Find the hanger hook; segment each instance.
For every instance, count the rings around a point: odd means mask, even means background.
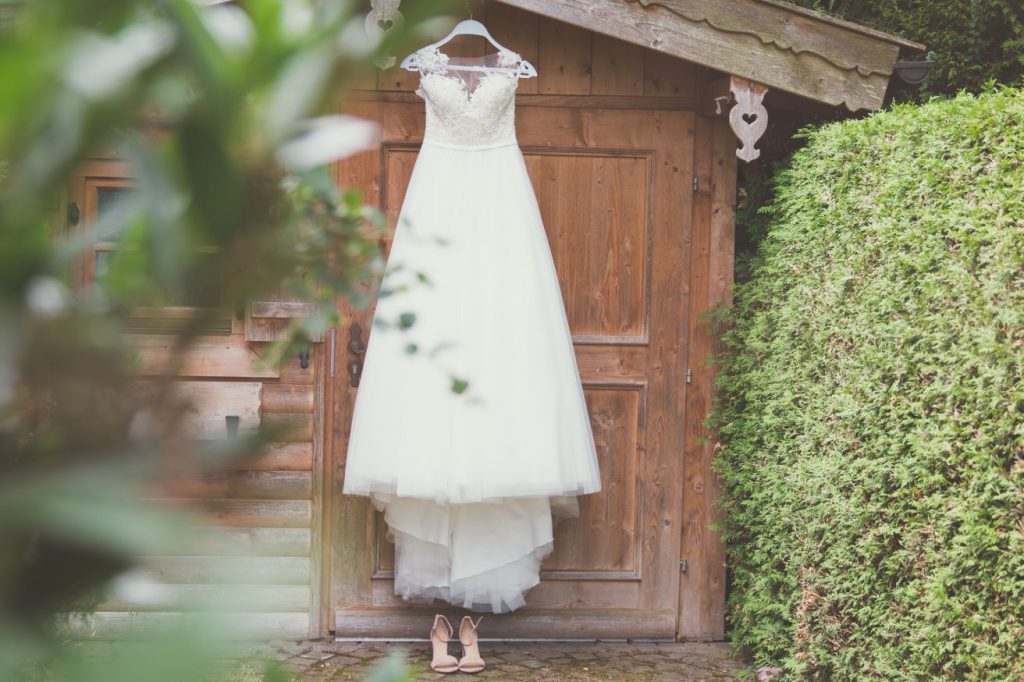
[[[466,0],[466,3],[465,3],[470,20],[474,18],[473,17],[470,0]]]

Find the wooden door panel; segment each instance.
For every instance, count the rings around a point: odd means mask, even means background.
[[[557,524],[554,553],[543,564],[542,582],[527,595],[527,607],[491,621],[489,637],[674,637],[679,592],[678,563],[682,513],[681,469],[683,445],[687,296],[694,118],[691,112],[612,110],[522,106],[517,113],[518,136],[546,227],[570,323],[601,466],[603,491],[580,498],[580,516]],[[392,594],[393,546],[386,540],[385,523],[364,498],[341,495],[348,426],[356,390],[336,379],[334,405],[333,601],[338,636],[420,636],[431,612],[446,605],[410,606]],[[384,139],[378,151],[347,160],[338,167],[339,182],[359,188],[383,210],[394,227],[422,137],[422,104],[368,101],[355,112],[382,122]],[[335,362],[344,368],[349,358],[340,343]],[[354,313],[367,330],[372,311]]]
[[[396,144],[386,144],[383,148],[384,193],[381,199],[383,210],[389,224],[392,228],[396,225],[418,152],[418,146],[406,142]],[[389,237],[387,251],[390,251],[390,239]]]
[[[620,153],[572,148],[543,150],[529,147],[524,150],[527,167],[535,189],[557,269],[571,330],[577,343],[614,336],[623,342],[642,341],[644,336],[647,245],[650,238],[647,201],[650,153]],[[580,244],[591,244],[593,248],[580,248]]]
[[[638,513],[639,453],[640,431],[643,419],[643,390],[641,385],[630,388],[602,387],[584,388],[599,458],[603,489],[600,493],[580,497],[580,517],[559,521],[556,527],[554,550],[542,566],[542,578],[547,579],[576,577],[597,580],[613,580],[639,577],[640,563],[637,529],[639,525]]]
[[[394,544],[386,540],[387,527],[382,514],[378,512],[375,516],[374,523],[376,528],[374,553],[376,557],[375,564],[374,577],[378,579],[385,578],[392,578],[395,565],[395,551]]]

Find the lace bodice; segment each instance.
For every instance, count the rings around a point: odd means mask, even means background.
[[[417,52],[417,64],[420,74],[420,84],[415,93],[425,100],[426,123],[424,140],[466,148],[497,146],[503,144],[515,143],[514,114],[515,93],[521,72],[522,58],[514,52],[503,50],[489,57],[501,71],[487,71],[475,78],[464,78],[448,69],[449,57],[437,48],[427,47]]]

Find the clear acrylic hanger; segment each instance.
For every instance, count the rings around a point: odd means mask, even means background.
[[[411,71],[419,71],[418,55],[420,51],[438,48],[460,35],[473,35],[483,37],[499,51],[512,52],[496,41],[484,25],[477,20],[467,19],[458,23],[447,36],[436,42],[428,45],[406,56],[400,64],[401,68]],[[514,69],[463,64],[449,64],[445,67],[449,70],[495,72],[514,72],[521,78],[537,77],[537,72],[534,66],[525,60],[521,60],[519,66]]]

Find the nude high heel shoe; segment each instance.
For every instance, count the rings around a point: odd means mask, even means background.
[[[480,655],[478,641],[477,627],[483,616],[479,618],[475,624],[469,616],[464,616],[460,625],[459,635],[463,650],[463,655],[459,662],[459,671],[466,673],[477,673],[485,669],[486,664]]]
[[[436,672],[443,673],[453,673],[459,670],[459,663],[457,659],[448,653],[448,645],[453,633],[453,629],[447,618],[440,614],[436,614],[430,633],[430,638],[433,650],[430,668]]]

